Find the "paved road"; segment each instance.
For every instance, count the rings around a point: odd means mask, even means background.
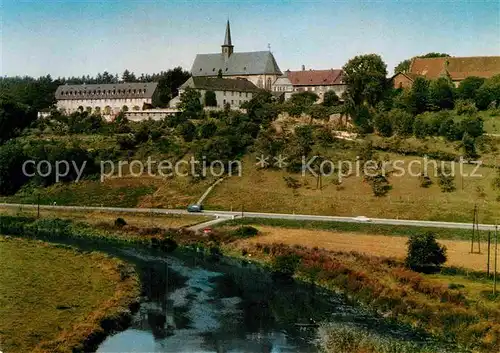
[[[361,222],[353,217],[323,216],[315,215],[291,214],[266,213],[258,212],[244,212],[220,211],[206,210],[201,213],[190,213],[185,210],[175,209],[135,208],[97,207],[69,206],[61,206],[41,205],[40,209],[49,209],[91,211],[102,211],[132,213],[174,214],[194,216],[205,215],[219,218],[216,223],[235,218],[245,217],[250,218],[282,219],[289,220],[321,221],[334,222],[340,222],[363,223],[393,225],[414,226],[444,228],[461,229],[472,229],[472,223],[443,222],[412,220],[371,218],[369,222]],[[0,203],[0,207],[19,208],[37,208],[37,205],[17,204],[4,204]],[[489,224],[479,224],[479,230],[494,230],[496,226]],[[201,227],[205,227],[207,222],[197,225]]]

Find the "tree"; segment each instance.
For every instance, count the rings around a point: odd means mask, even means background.
[[[478,77],[474,76],[470,76],[461,81],[457,89],[457,96],[462,99],[468,99],[475,100],[478,89],[484,84],[485,78]]]
[[[428,108],[429,102],[429,81],[422,77],[417,77],[414,81],[411,89],[407,97],[407,105],[410,112],[415,115],[425,112]]]
[[[329,117],[329,112],[328,108],[322,105],[316,104],[314,104],[308,108],[306,112],[310,115],[311,121],[312,123],[312,119],[316,119],[327,120]]]
[[[21,145],[12,141],[10,141],[4,145],[0,146],[0,195],[11,195],[16,192],[27,182],[28,178],[22,171],[22,166],[28,157],[25,154]]]
[[[196,126],[190,121],[188,121],[178,126],[178,132],[183,138],[186,142],[191,142],[194,138],[196,135]]]
[[[380,112],[375,115],[374,124],[375,129],[380,135],[385,137],[389,137],[393,135],[393,122],[387,113],[388,112],[381,111],[383,112]]]
[[[201,138],[211,138],[216,133],[217,129],[217,128],[216,124],[210,121],[209,122],[205,122],[200,125],[198,129],[199,130],[199,134]]]
[[[349,60],[343,67],[344,76],[344,80],[346,84],[346,94],[354,103],[357,106],[365,103],[374,106],[382,99],[388,86],[387,73],[387,68],[381,57],[375,54],[368,54],[355,57]]]
[[[256,94],[253,95],[252,99],[242,104],[242,108],[246,109],[248,117],[253,121],[258,124],[263,124],[265,125],[273,120],[277,117],[278,113],[273,104],[273,97],[271,93],[265,90],[261,90]]]
[[[290,97],[289,103],[297,108],[301,113],[304,112],[310,107],[319,99],[318,95],[313,92],[309,91],[303,91],[305,92],[301,92],[292,94],[291,99]]]
[[[353,122],[357,129],[361,133],[369,133],[373,132],[372,117],[372,113],[367,105],[362,105],[355,108],[351,115]]]
[[[135,74],[130,72],[127,68],[123,73],[122,76],[122,81],[126,83],[135,82],[137,81]]]
[[[446,251],[446,247],[441,245],[437,242],[434,233],[426,233],[424,234],[412,235],[408,241],[408,250],[405,262],[406,266],[411,269],[419,272],[430,273],[439,271],[441,267],[447,260]]]
[[[337,94],[332,90],[328,90],[330,91],[325,92],[323,99],[323,103],[322,104],[327,107],[331,107],[336,106],[340,104],[340,100]]]
[[[406,59],[399,63],[394,69],[394,73],[398,73],[402,72],[404,73],[408,72],[410,67],[411,61],[411,59]]]
[[[475,139],[468,134],[469,133],[464,133],[462,140],[461,147],[463,148],[464,152],[464,157],[468,159],[472,159],[473,160],[477,158],[478,156],[475,143]]]
[[[394,69],[394,73],[403,72],[408,72],[411,64],[411,61],[415,58],[423,58],[444,57],[449,57],[451,56],[445,53],[438,53],[432,52],[426,54],[417,56],[410,59],[408,59],[404,60],[397,65]]]
[[[439,109],[453,109],[454,105],[454,87],[450,79],[446,77],[441,77],[436,80],[433,80],[430,85],[429,94],[429,98],[431,105]]]
[[[178,88],[190,78],[191,76],[189,72],[184,70],[180,67],[176,67],[165,72],[163,71],[159,74],[155,74],[149,77],[145,78],[148,82],[158,82],[157,92],[153,98],[153,105],[157,107],[167,107],[170,100],[178,95]]]
[[[478,110],[476,106],[474,101],[471,99],[459,99],[455,101],[455,108],[458,115],[475,116],[478,112]]]
[[[474,139],[479,137],[483,135],[484,134],[484,130],[483,121],[480,117],[467,117],[461,121],[460,124],[460,129],[463,133],[464,134],[466,133]]]
[[[209,90],[205,92],[204,102],[206,107],[217,107],[217,103],[216,96],[215,92]]]
[[[497,107],[500,106],[500,75],[496,75],[486,80],[480,88],[476,92],[476,105],[478,109],[483,110],[488,108],[493,101]]]
[[[392,128],[395,133],[400,136],[407,136],[412,134],[413,130],[414,118],[411,114],[406,111],[402,109],[394,108],[396,109],[392,109],[387,113],[388,117],[392,124]]]
[[[456,189],[454,176],[448,166],[440,166],[438,169],[438,183],[443,193],[448,192],[452,192]]]
[[[413,128],[413,132],[415,136],[416,137],[422,139],[429,135],[429,130],[427,122],[422,114],[416,116],[414,121]]]
[[[198,118],[203,109],[201,102],[201,93],[197,90],[188,87],[180,96],[180,102],[177,107],[190,118]]]
[[[36,120],[36,113],[27,106],[15,102],[7,98],[3,100],[0,96],[0,144],[19,135],[23,129],[29,126],[32,122]]]
[[[311,146],[314,144],[313,131],[312,127],[309,125],[302,125],[304,126],[299,126],[295,128],[295,137],[299,147],[302,154],[302,155],[306,156],[310,153],[312,149]]]

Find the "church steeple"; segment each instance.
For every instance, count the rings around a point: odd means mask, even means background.
[[[232,55],[234,46],[232,44],[230,26],[229,19],[227,22],[225,36],[224,43],[222,46],[222,53],[223,53],[226,60]]]

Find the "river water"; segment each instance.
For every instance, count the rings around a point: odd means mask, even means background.
[[[390,335],[412,341],[420,341],[424,339],[412,331],[393,326],[345,302],[340,296],[324,293],[305,285],[273,281],[269,274],[256,266],[229,259],[215,261],[191,254],[177,253],[167,256],[149,251],[113,248],[112,254],[136,265],[143,284],[143,301],[138,312],[134,315],[131,326],[126,330],[110,336],[98,347],[98,353],[153,352],[227,353],[316,352],[316,328],[311,323],[323,320],[341,322],[366,328],[384,335]]]

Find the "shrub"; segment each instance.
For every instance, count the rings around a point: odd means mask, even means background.
[[[420,182],[420,186],[424,188],[426,188],[430,187],[433,183],[431,179],[428,175],[424,175],[422,173],[419,177]]]
[[[448,166],[443,167],[439,167],[438,170],[438,178],[439,176],[438,182],[442,192],[451,192],[455,191],[456,187],[455,184],[455,180],[453,174]]]
[[[446,253],[446,248],[437,242],[433,233],[425,233],[427,234],[412,235],[408,241],[408,251],[405,263],[407,267],[415,271],[429,273],[438,271],[447,260]]]
[[[257,235],[259,231],[255,228],[251,226],[241,226],[234,231],[233,234],[238,237],[251,237]]]
[[[114,223],[116,227],[121,227],[119,228],[126,226],[127,224],[127,222],[122,218],[117,218]]]
[[[298,255],[294,254],[287,254],[285,255],[280,255],[273,258],[271,264],[272,271],[276,274],[286,277],[292,277],[295,273],[300,264],[301,259]]]

